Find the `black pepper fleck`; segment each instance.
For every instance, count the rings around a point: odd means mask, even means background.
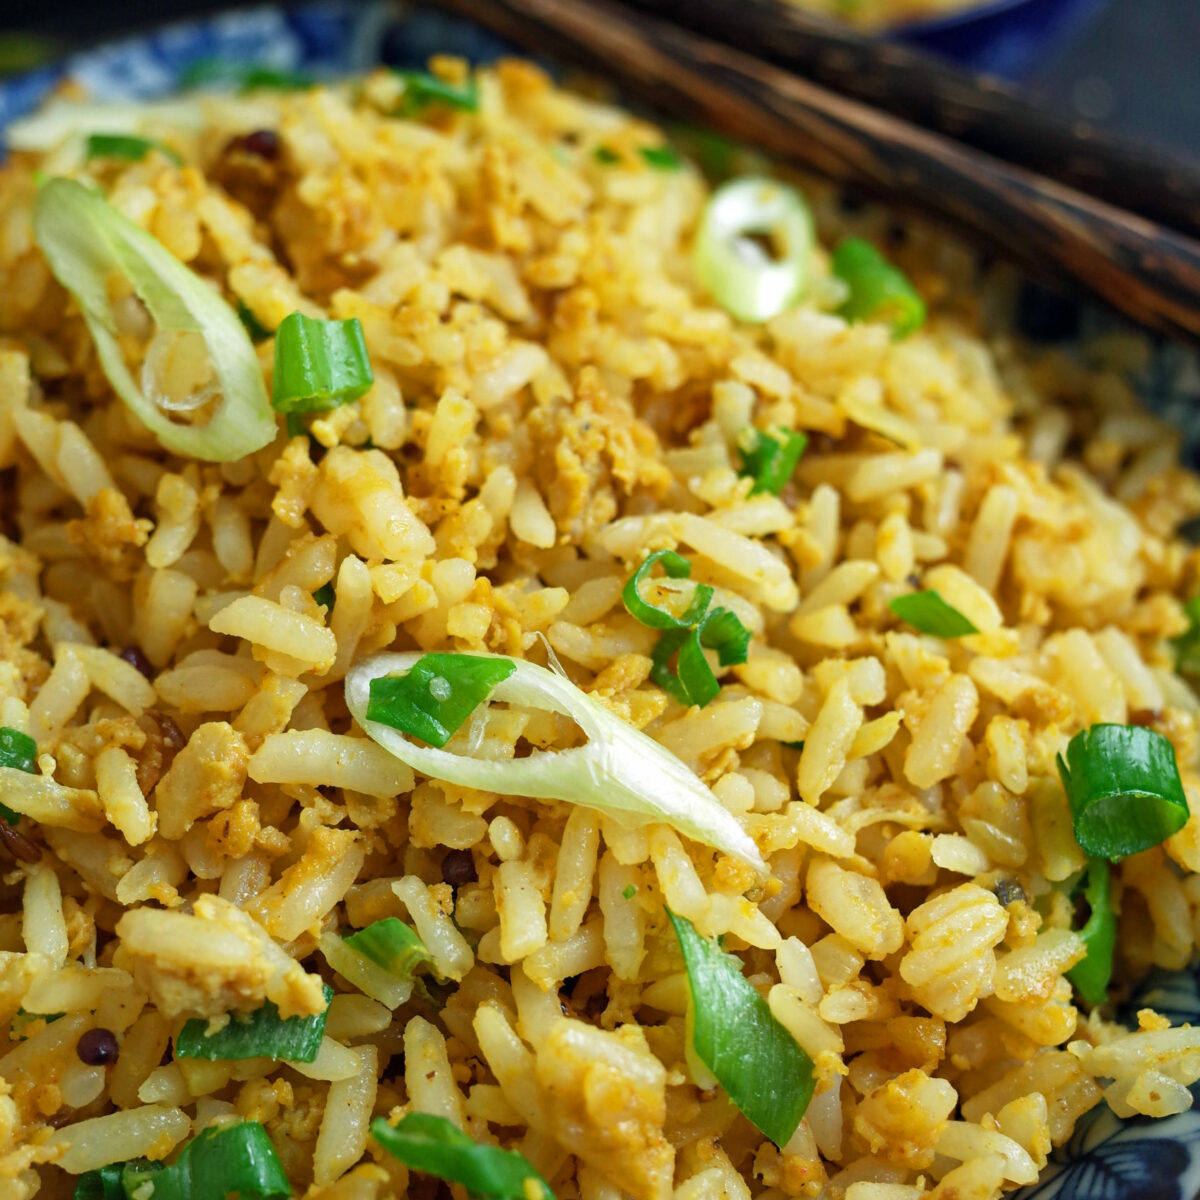
[[[116,1061],[119,1055],[119,1044],[114,1033],[107,1029],[97,1028],[86,1031],[77,1042],[76,1053],[80,1060],[90,1066],[108,1065]]]
[[[446,855],[441,864],[441,869],[443,881],[452,887],[456,888],[476,881],[478,877],[471,852],[463,849],[451,849]]]

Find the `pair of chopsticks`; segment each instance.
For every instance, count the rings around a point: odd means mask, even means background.
[[[1162,154],[1064,123],[1048,123],[1020,100],[993,85],[981,91],[962,73],[931,66],[925,56],[826,31],[771,0],[646,0],[642,3],[802,67],[819,57],[828,82],[862,96],[879,95],[881,72],[896,84],[885,111],[819,85],[773,62],[609,0],[440,0],[443,5],[476,20],[534,54],[550,54],[611,78],[626,91],[665,113],[718,130],[844,184],[855,185],[899,205],[941,218],[1041,279],[1073,282],[1152,330],[1200,342],[1200,242],[1186,235],[1200,232],[1200,169]],[[895,110],[931,124],[958,122],[980,149],[897,116]],[[930,101],[930,83],[936,76],[943,90],[941,102]],[[1029,161],[1055,173],[1057,180],[1029,168]]]

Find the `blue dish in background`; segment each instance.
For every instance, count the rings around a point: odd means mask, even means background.
[[[993,0],[977,6],[934,19],[911,22],[891,31],[891,38],[951,59],[969,69],[1013,79],[1019,78],[1065,43],[1084,22],[1102,8],[1108,0]]]
[[[421,65],[432,53],[454,51],[480,64],[514,49],[473,23],[433,10],[419,9],[399,16],[388,0],[365,4],[349,0],[330,0],[290,8],[264,7],[167,26],[146,35],[122,39],[23,76],[0,81],[0,127],[35,108],[64,79],[74,80],[99,100],[146,99],[171,93],[189,66],[210,59],[260,63],[329,78],[366,70],[376,65]],[[1200,1107],[1167,1119],[1117,1119],[1103,1103],[1080,1119],[1070,1139],[1055,1150],[1038,1183],[1009,1196],[1007,1200],[1196,1200],[1200,1195]],[[956,38],[974,63],[1017,64],[1057,12],[1059,22],[1097,8],[1102,0],[1004,0],[980,10],[904,29],[903,36],[938,50],[933,38],[946,38],[945,51],[958,57]],[[1200,402],[1200,357],[1181,346],[1162,343],[1136,384],[1146,405],[1178,426],[1195,453],[1200,431],[1195,415]],[[1176,1023],[1200,1024],[1200,968],[1150,976],[1118,1011],[1122,1020],[1135,1028],[1137,1009],[1149,1005]],[[1080,309],[1044,295],[1027,309],[1028,335],[1050,342],[1111,328],[1117,319],[1090,309]],[[1200,1100],[1200,1082],[1192,1091]]]

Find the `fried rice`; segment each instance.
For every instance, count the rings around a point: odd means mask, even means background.
[[[36,741],[36,769],[0,768],[5,861],[0,919],[0,1197],[66,1196],[91,1171],[132,1160],[173,1161],[202,1131],[260,1122],[296,1196],[376,1200],[437,1194],[370,1135],[371,1120],[426,1112],[480,1144],[518,1150],[560,1200],[706,1200],[710,1197],[986,1200],[1030,1182],[1091,1108],[1161,1117],[1187,1108],[1200,1070],[1200,1032],[1142,1010],[1132,1031],[1109,1004],[1085,1005],[1066,976],[1086,955],[1073,887],[1087,866],[1055,762],[1073,736],[1102,722],[1154,730],[1172,745],[1187,798],[1197,804],[1200,705],[1174,666],[1200,559],[1176,531],[1200,510],[1200,485],[1178,462],[1178,435],[1140,408],[1131,380],[1149,348],[1127,333],[1060,350],[1028,346],[995,318],[1011,308],[1013,280],[938,230],[840,201],[827,185],[803,179],[821,233],[805,297],[761,325],[736,322],[695,278],[690,248],[713,184],[688,157],[663,170],[637,151],[667,144],[655,126],[511,60],[477,74],[478,108],[397,115],[394,75],[309,90],[191,97],[111,114],[68,95],[0,169],[0,724]],[[371,389],[239,460],[212,464],[167,451],[114,392],[77,305],[52,274],[31,225],[39,182],[53,174],[82,178],[268,334],[256,351],[269,379],[273,333],[290,313],[360,321],[373,372]],[[545,667],[684,765],[763,855],[765,872],[664,822],[631,821],[593,804],[484,791],[413,771],[349,715],[345,678],[382,650],[496,654]],[[815,1095],[784,1145],[765,1137],[691,1055],[687,972],[667,909],[720,944],[812,1065]],[[751,635],[746,661],[721,667],[716,700],[687,707],[652,677],[657,635],[621,602],[632,571],[653,551],[677,550]],[[1150,967],[1185,968],[1200,932],[1200,823],[1192,816],[1177,834],[1112,866],[1117,1002]],[[931,309],[925,328],[899,341],[884,323],[844,320],[828,248],[845,232],[871,239],[906,272]],[[313,1061],[181,1055],[183,1025],[198,1018],[210,1035],[270,1002],[283,1018],[326,1016]],[[577,721],[516,703],[481,705],[450,749],[500,764],[579,745]],[[390,917],[410,925],[430,961],[402,999],[384,1003],[344,938]],[[738,468],[749,428],[804,430],[810,444],[781,494],[756,492]],[[83,159],[80,128],[116,119],[173,149],[134,160]],[[922,634],[893,615],[891,600],[933,589],[977,630],[955,639]],[[118,340],[136,358],[150,318],[127,285],[111,279]],[[461,84],[466,66],[443,58],[438,77]]]

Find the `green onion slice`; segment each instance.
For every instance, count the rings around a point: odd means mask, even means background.
[[[1174,748],[1169,740],[1149,728],[1099,723],[1075,735],[1068,745],[1066,761],[1058,755],[1058,768],[1070,806],[1076,841],[1091,856],[1115,860],[1154,847],[1181,829],[1189,818],[1189,808],[1179,775]]]
[[[417,966],[433,962],[432,957],[415,931],[396,917],[388,917],[375,922],[356,933],[344,937],[344,943],[394,976],[411,980]]]
[[[8,767],[32,774],[36,772],[37,745],[33,738],[22,732],[7,726],[0,726],[0,766]],[[20,819],[20,814],[0,803],[0,814],[9,825],[16,825]]]
[[[181,165],[183,161],[180,155],[170,147],[158,141],[144,138],[133,135],[94,133],[87,138],[86,156],[88,160],[96,158],[111,158],[132,161],[141,161],[153,150],[157,150],[177,165]]]
[[[403,83],[404,89],[400,115],[411,116],[434,104],[438,104],[463,111],[477,112],[479,105],[478,88],[473,78],[462,85],[450,83],[428,72],[416,70],[395,70],[395,74]]]
[[[333,610],[336,599],[336,592],[332,582],[327,582],[312,593],[314,601],[318,604],[324,606],[327,613]]]
[[[1176,654],[1176,671],[1185,675],[1200,675],[1200,594],[1191,598],[1184,607],[1190,623],[1189,627],[1183,634],[1171,640]]]
[[[693,627],[705,612],[714,594],[711,586],[703,584],[697,585],[686,611],[678,618],[664,609],[645,600],[641,591],[642,582],[647,578],[655,564],[661,564],[665,574],[671,579],[686,579],[690,577],[691,565],[684,557],[672,550],[659,550],[649,555],[638,567],[624,586],[622,593],[623,603],[629,613],[644,626],[660,630],[684,630]]]
[[[500,1200],[553,1200],[553,1194],[546,1182],[521,1153],[477,1143],[445,1118],[411,1111],[394,1126],[381,1116],[372,1122],[371,1133],[379,1145],[410,1168],[465,1187],[471,1196]]]
[[[250,309],[244,302],[239,300],[236,309],[237,315],[253,342],[259,343],[268,339],[272,334],[261,324]]]
[[[748,445],[742,450],[742,467],[740,473],[755,480],[750,494],[770,493],[778,496],[790,480],[808,443],[808,437],[802,432],[780,429],[775,436],[759,430],[749,431]]]
[[[313,1016],[280,1018],[277,1006],[269,1001],[247,1016],[231,1015],[229,1022],[220,1030],[210,1035],[206,1033],[208,1020],[195,1018],[186,1021],[176,1039],[175,1054],[176,1058],[229,1059],[247,1059],[261,1056],[284,1061],[312,1062],[316,1058],[323,1037],[329,1003],[333,995],[332,989],[325,985],[326,1010]]]
[[[734,1104],[753,1125],[779,1146],[786,1144],[798,1126],[814,1093],[813,1061],[771,1013],[767,1003],[744,977],[739,959],[723,951],[716,942],[700,935],[690,921],[666,910],[683,954],[690,990],[688,1010],[689,1047],[723,1087]]]
[[[1089,861],[1083,894],[1090,911],[1089,919],[1078,932],[1087,949],[1086,957],[1066,972],[1067,976],[1086,1002],[1094,1006],[1105,1002],[1112,973],[1117,930],[1117,920],[1112,906],[1110,872],[1108,864],[1104,859],[1094,858]]]
[[[373,375],[359,319],[324,320],[293,311],[280,325],[276,333],[274,379],[272,403],[276,411],[287,414],[330,410],[363,395],[373,383]]]
[[[682,705],[704,707],[719,694],[720,685],[702,652],[699,629],[695,628],[688,630],[674,630],[664,633],[652,652],[651,679]],[[673,671],[670,665],[673,656],[677,662]]]
[[[373,740],[424,776],[484,791],[578,804],[641,822],[665,822],[681,833],[761,870],[765,866],[753,841],[704,784],[674,755],[609,711],[562,675],[525,661],[489,655],[470,656],[486,662],[506,663],[513,669],[493,688],[492,700],[557,713],[572,719],[587,739],[585,744],[558,751],[534,751],[527,756],[504,760],[483,759],[416,744],[391,725],[374,720],[369,715],[374,679],[408,674],[425,655],[411,652],[378,654],[357,664],[346,677],[345,694],[350,714]]]
[[[55,177],[39,188],[34,210],[35,238],[56,278],[71,293],[83,313],[108,380],[127,405],[167,448],[185,456],[220,462],[237,460],[271,442],[277,432],[254,347],[232,308],[204,280],[188,269],[154,238],[110,206],[100,195],[77,181]],[[117,339],[109,286],[113,275],[125,276],[162,331],[199,335],[205,344],[220,392],[215,410],[206,424],[176,424],[142,390],[130,372]]]
[[[922,633],[939,638],[950,639],[979,633],[979,629],[958,610],[946,602],[936,590],[927,590],[894,597],[887,606],[893,614]]]
[[[235,1193],[243,1200],[273,1200],[291,1195],[291,1187],[274,1148],[262,1125],[252,1120],[237,1125],[207,1128],[189,1142],[171,1165],[151,1164],[127,1164],[123,1172],[123,1187],[128,1198],[143,1200],[139,1190],[149,1183],[153,1186],[144,1195],[153,1200],[223,1200]]]
[[[73,1193],[73,1200],[128,1200],[121,1180],[126,1163],[114,1163],[86,1172],[78,1177]]]
[[[237,62],[213,58],[202,58],[191,63],[179,75],[179,88],[183,90],[204,86],[214,85],[246,91],[259,90],[294,91],[309,89],[315,85],[316,79],[306,72],[254,63]]]
[[[655,169],[665,171],[674,171],[680,169],[683,164],[682,156],[673,148],[669,146],[644,147],[637,148],[637,154],[647,165]],[[621,161],[620,154],[607,145],[600,145],[595,150],[593,155],[596,161],[604,165],[615,165]]]
[[[458,654],[429,654],[424,656],[402,677],[391,676],[372,680],[366,718],[420,738],[432,746],[443,747],[477,707],[486,700],[498,684],[513,674],[514,664],[507,659]]]
[[[859,238],[846,238],[835,250],[832,259],[832,272],[846,284],[850,294],[838,312],[849,321],[870,321],[891,324],[894,339],[902,339],[918,329],[926,320],[926,306],[904,273],[887,261],[871,243]]]
[[[769,178],[749,177],[728,182],[714,191],[703,214],[694,249],[693,264],[698,278],[721,306],[741,321],[765,322],[797,301],[806,289],[814,240],[813,219],[808,205],[794,188]],[[770,254],[759,242],[765,239],[771,247]]]

